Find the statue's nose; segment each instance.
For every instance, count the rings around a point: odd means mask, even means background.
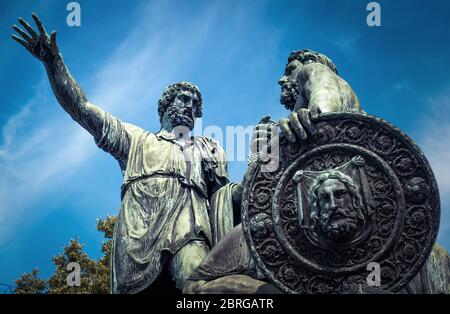
[[[335,197],[331,196],[333,197],[330,197],[330,208],[331,210],[335,210],[336,208],[336,204]]]
[[[189,99],[184,101],[183,103],[183,107],[186,108],[192,108],[193,106],[193,101],[190,97]]]
[[[278,84],[282,86],[287,82],[287,80],[286,76],[283,76],[279,79]]]

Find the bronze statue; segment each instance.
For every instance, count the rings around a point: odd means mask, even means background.
[[[142,291],[150,286],[164,269],[168,269],[180,290],[184,287],[186,280],[207,254],[213,244],[232,227],[233,194],[237,190],[235,184],[228,184],[227,167],[224,151],[217,142],[205,137],[189,137],[189,131],[193,129],[195,119],[202,116],[202,98],[199,90],[194,84],[186,82],[175,83],[166,88],[158,102],[158,111],[161,123],[160,132],[152,133],[132,124],[125,123],[89,102],[83,91],[68,71],[57,44],[55,30],[49,36],[37,15],[33,13],[33,18],[38,28],[38,33],[22,18],[18,20],[25,30],[13,25],[14,29],[21,37],[15,35],[11,37],[44,64],[54,93],[61,106],[70,116],[93,136],[98,147],[109,153],[118,161],[124,177],[121,192],[121,207],[113,238],[111,289],[112,293],[134,293]]]
[[[270,136],[269,146],[280,146],[281,167],[265,173],[260,169],[272,156],[253,151],[247,172],[241,184],[230,184],[227,177],[225,154],[217,142],[205,137],[189,137],[196,119],[202,115],[202,98],[199,89],[193,83],[181,82],[168,86],[157,104],[161,127],[160,132],[152,133],[122,121],[89,102],[82,90],[72,77],[64,63],[56,42],[56,31],[48,35],[38,16],[33,14],[39,33],[23,20],[18,20],[25,30],[13,25],[20,36],[12,35],[14,39],[44,64],[56,98],[65,111],[91,134],[99,147],[109,153],[118,161],[124,177],[121,193],[121,208],[113,239],[111,289],[113,293],[133,293],[146,291],[165,269],[170,272],[179,289],[187,293],[345,293],[364,281],[365,264],[373,260],[382,261],[383,285],[377,292],[449,292],[449,272],[436,256],[442,256],[439,247],[432,250],[439,223],[439,201],[436,182],[425,157],[407,136],[393,126],[380,119],[364,114],[356,95],[348,83],[338,76],[335,65],[327,56],[307,49],[293,52],[288,59],[285,73],[279,81],[282,88],[281,103],[292,112],[276,124],[267,117],[262,119],[255,132],[252,147],[257,147]],[[234,209],[239,208],[242,200],[242,223],[232,229]],[[280,127],[282,135],[276,136],[275,127]],[[356,169],[346,167],[356,163]]]
[[[362,226],[364,226],[366,221],[365,217],[366,210],[363,205],[358,186],[353,181],[351,178],[339,171],[329,171],[317,177],[310,191],[310,197],[313,225],[317,232],[322,233],[327,237],[336,242],[342,242],[354,238]]]
[[[281,130],[281,134],[287,138],[291,143],[296,141],[295,134],[301,140],[305,140],[308,135],[312,135],[316,132],[314,126],[309,119],[321,113],[346,111],[361,112],[361,107],[358,98],[353,90],[347,82],[339,76],[335,65],[326,55],[307,49],[297,51],[293,51],[288,58],[288,62],[285,68],[284,75],[280,78],[278,82],[281,87],[281,92],[280,101],[288,110],[292,111],[287,118],[280,119],[279,124]]]
[[[212,250],[191,277],[184,293],[378,293],[450,293],[450,272],[445,262],[449,255],[438,246],[434,246],[439,220],[439,198],[434,177],[423,155],[407,136],[388,123],[364,114],[360,107],[358,99],[349,85],[339,78],[334,64],[325,56],[307,49],[291,53],[284,75],[279,82],[282,87],[281,103],[293,111],[288,118],[280,120],[281,136],[271,142],[280,142],[281,166],[271,174],[261,170],[267,158],[252,157],[243,182],[246,189],[242,198],[243,222],[230,231]],[[382,287],[368,287],[365,282],[367,273],[366,266],[373,260],[381,261]],[[273,130],[275,123],[266,117],[256,129],[254,141],[258,141]],[[356,156],[361,151],[365,157]],[[411,190],[420,191],[416,196]]]

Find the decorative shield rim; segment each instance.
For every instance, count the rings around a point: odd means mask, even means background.
[[[334,112],[332,113],[325,113],[313,118],[313,123],[317,123],[337,119],[352,119],[367,122],[374,123],[379,126],[385,131],[393,135],[403,143],[415,156],[419,157],[422,165],[422,169],[429,180],[428,182],[431,190],[434,191],[435,199],[433,203],[433,209],[434,219],[430,223],[430,232],[426,242],[423,246],[419,256],[413,265],[405,275],[387,290],[395,292],[401,289],[405,285],[409,283],[424,265],[433,248],[439,232],[441,207],[439,191],[436,180],[430,165],[427,159],[422,151],[412,139],[397,127],[385,120],[365,113],[343,112]],[[291,289],[281,282],[265,264],[258,252],[253,241],[250,229],[248,215],[248,211],[250,191],[249,186],[253,186],[254,181],[260,170],[260,166],[258,166],[251,179],[249,185],[245,187],[242,198],[241,213],[242,224],[246,241],[252,256],[257,266],[270,282],[271,282],[284,292],[296,294],[300,292]],[[273,214],[275,201],[278,194],[275,192],[273,199],[270,201],[271,207],[270,211],[272,220],[274,224],[274,230],[279,238],[276,225],[277,221]],[[282,175],[276,186],[281,182],[283,177],[298,161],[306,152],[302,153],[283,170]],[[376,154],[368,150],[371,154]]]

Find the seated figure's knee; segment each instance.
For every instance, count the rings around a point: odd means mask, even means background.
[[[208,254],[209,248],[205,241],[192,241],[187,244],[180,249],[172,258],[170,264],[170,271],[178,289],[183,289],[187,283],[188,279],[194,271],[201,263]]]

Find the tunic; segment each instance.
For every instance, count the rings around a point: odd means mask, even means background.
[[[211,247],[213,240],[209,215],[209,200],[216,191],[228,183],[225,152],[216,141],[205,137],[192,137],[188,144],[176,140],[172,133],[161,131],[155,134],[131,124],[123,122],[97,107],[93,106],[95,114],[93,119],[83,119],[85,128],[92,131],[96,144],[102,149],[108,152],[119,162],[124,178],[121,190],[121,206],[114,232],[111,265],[111,289],[113,293],[136,293],[148,287],[159,275],[163,268],[161,256],[164,251],[174,255],[183,245],[193,240],[205,240]]]

